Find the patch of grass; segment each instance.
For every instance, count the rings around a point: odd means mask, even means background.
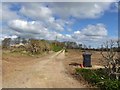
[[[116,80],[106,79],[102,82],[100,82],[96,85],[99,87],[103,90],[120,90],[120,81]]]
[[[52,46],[52,50],[56,52],[57,52],[63,49],[61,46],[53,45]]]
[[[119,90],[120,88],[120,81],[116,80],[113,80],[109,79],[109,78],[105,72],[104,73],[104,69],[93,70],[89,69],[76,68],[76,74],[81,75],[84,79],[90,83],[99,87],[103,90]]]
[[[28,57],[34,57],[32,56],[36,57],[40,55],[38,54],[36,54],[34,55],[29,52],[25,51],[18,51],[14,50],[14,51],[7,50],[3,50],[2,55],[5,56],[14,56],[12,57],[16,56],[15,57],[17,56],[26,57],[30,56]]]

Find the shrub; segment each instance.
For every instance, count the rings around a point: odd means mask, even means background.
[[[42,40],[30,39],[28,45],[25,47],[27,47],[27,51],[28,51],[32,54],[40,54],[46,51],[49,52],[50,50],[50,44],[48,44],[48,42],[44,40]]]
[[[102,89],[107,90],[120,90],[120,81],[116,80],[112,80],[108,79],[105,81],[103,82],[105,83],[100,83],[96,86],[98,86]]]
[[[67,48],[66,50],[65,48],[65,52],[68,52]]]
[[[82,75],[83,78],[90,83],[99,87],[103,90],[119,90],[120,88],[120,81],[116,80],[110,79],[109,78],[105,72],[104,73],[104,69],[92,70],[88,69],[76,68],[76,72],[78,75]]]
[[[62,47],[61,46],[53,45],[52,46],[52,50],[56,52],[60,51],[61,49],[62,51]]]

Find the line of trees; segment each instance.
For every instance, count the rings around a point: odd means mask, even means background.
[[[65,47],[68,49],[75,49],[88,50],[101,51],[102,50],[106,51],[108,50],[104,47],[100,48],[95,49],[97,48],[91,48],[90,44],[89,46],[87,46],[83,44],[77,44],[76,42],[64,41],[66,42],[61,42],[54,40],[56,41],[51,42],[49,41],[47,42],[53,43],[53,44],[58,46]],[[30,44],[30,41],[39,41],[35,39],[32,40],[32,39],[25,40],[27,39],[19,37],[13,40],[10,38],[5,38],[2,42],[3,49],[4,48],[8,48],[13,45],[22,43],[23,44],[27,44],[29,42]],[[117,47],[113,47],[113,49],[117,51],[118,50]],[[46,41],[45,39],[44,41]]]
[[[12,38],[5,38],[2,42],[2,48],[9,48],[10,47],[11,39]]]
[[[34,39],[28,39],[17,37],[19,38],[13,39],[9,38],[5,38],[2,42],[2,48],[4,49],[8,49],[12,51],[26,51],[31,53],[32,54],[38,54],[44,52],[50,53],[48,52],[52,50],[54,51],[58,51],[62,49],[64,47],[65,47],[64,43],[63,42],[53,41],[44,40]]]

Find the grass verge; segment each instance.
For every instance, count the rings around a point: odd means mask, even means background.
[[[89,81],[87,82],[98,87],[102,90],[120,90],[120,81],[112,79],[109,79],[109,78],[105,72],[105,70],[103,69],[92,70],[90,69],[76,68],[76,73],[77,75],[81,75],[86,81]]]

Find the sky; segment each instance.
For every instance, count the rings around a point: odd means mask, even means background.
[[[114,2],[33,2],[2,2],[2,6],[0,3],[0,13],[2,13],[2,15],[0,18],[0,26],[2,26],[2,35],[0,35],[0,40],[2,40],[5,38],[15,38],[19,36],[25,38],[45,39],[48,40],[55,40],[57,36],[57,41],[71,41],[76,42],[82,44],[86,44],[87,46],[91,45],[93,47],[98,47],[104,42],[107,40],[113,39],[117,39],[118,37],[118,4],[114,1],[116,0],[110,0]]]

